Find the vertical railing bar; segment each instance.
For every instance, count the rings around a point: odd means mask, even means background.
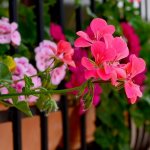
[[[81,137],[81,150],[86,150],[87,149],[86,140],[86,114],[83,114],[81,117],[80,121],[80,125]],[[78,31],[82,29],[82,13],[81,6],[77,6],[76,9],[76,31]]]
[[[62,95],[60,100],[61,104],[60,102],[61,106],[59,107],[61,107],[62,117],[63,135],[63,149],[67,150],[71,149],[69,147],[69,129],[68,114],[68,103],[66,97]],[[53,11],[57,12],[58,16],[57,17],[58,20],[57,21],[60,26],[61,26],[63,31],[64,31],[64,17],[65,13],[64,8],[64,0],[57,0],[56,3],[56,10]],[[64,87],[64,83],[62,81],[62,84],[57,88],[62,88]],[[55,12],[54,14],[56,14]]]
[[[62,113],[63,127],[63,149],[65,150],[69,150],[69,131],[68,116],[68,104],[65,96],[61,96],[61,109]]]
[[[40,43],[44,38],[44,25],[43,10],[44,0],[35,0],[35,11],[36,15],[37,27],[37,42]],[[48,119],[46,115],[45,116],[45,112],[41,112],[40,115],[40,123],[41,129],[40,127],[41,132],[40,130],[41,134],[41,150],[48,150]]]
[[[13,22],[17,22],[18,21],[17,16],[17,0],[9,0],[9,19],[10,23]],[[16,50],[11,44],[10,46],[10,53],[9,51],[10,55],[11,55],[15,54]]]
[[[90,0],[90,7],[92,12],[94,13],[95,11],[95,0]]]
[[[139,13],[142,18],[142,2],[139,2]]]
[[[21,113],[15,108],[11,108],[11,119],[12,123],[13,137],[13,149],[16,150],[21,150],[22,148],[22,143],[21,128]],[[13,22],[17,22],[18,18],[17,20],[17,0],[9,0],[9,19],[10,23]],[[16,50],[13,46],[10,45],[10,55],[11,55],[15,54]]]
[[[35,0],[35,6],[36,4],[35,11],[36,15],[37,27],[37,42],[40,43],[44,38],[44,27],[43,12],[43,5],[44,1],[42,0]]]
[[[64,16],[65,18],[64,13],[64,0],[57,0],[57,7],[59,8],[57,8],[59,12],[58,18],[59,16],[58,20],[58,24],[60,24],[64,32]]]
[[[149,1],[145,0],[145,20],[148,21],[148,2]]]

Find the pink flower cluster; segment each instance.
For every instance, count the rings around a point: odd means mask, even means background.
[[[15,22],[11,23],[8,22],[10,21],[6,18],[2,18],[1,20],[0,18],[0,44],[7,44],[11,43],[12,45],[16,45],[16,46],[20,45],[21,39],[20,34],[17,30],[18,26]]]
[[[75,64],[73,60],[72,61],[72,56],[74,52],[74,49],[72,48],[70,43],[62,40],[56,45],[55,43],[47,40],[45,40],[41,42],[37,48],[35,48],[35,57],[37,68],[41,71],[43,71],[50,67],[51,69],[50,73],[51,77],[51,83],[55,85],[58,85],[64,78],[66,73],[66,69],[67,65],[69,65],[75,67]],[[58,68],[53,68],[55,64],[58,61],[62,62],[62,65],[57,67]]]
[[[25,86],[25,82],[26,81],[22,80],[18,82],[15,81],[22,79],[23,79],[25,75],[30,77],[37,74],[37,70],[30,64],[28,59],[24,57],[20,57],[22,58],[14,58],[14,59],[16,63],[16,68],[14,72],[12,74],[12,78],[14,82],[12,86],[18,93],[21,93],[23,89]],[[36,98],[38,97],[34,96],[31,95],[26,98],[25,96],[19,96],[18,100],[21,101],[35,102],[38,99]],[[36,77],[32,77],[32,81],[34,85],[32,88],[37,88],[41,86],[41,81],[39,77],[35,76]],[[2,94],[6,94],[8,93],[8,89],[4,87],[5,88],[1,88],[1,92]],[[10,100],[9,100],[10,102],[12,101]]]
[[[118,86],[123,85],[126,93],[127,97],[132,104],[136,102],[137,98],[142,96],[142,92],[140,91],[140,87],[139,85],[134,83],[134,78],[139,74],[144,71],[146,66],[145,61],[141,58],[139,58],[133,54],[133,55],[130,56],[129,61],[127,64],[121,64],[120,61],[125,58],[129,55],[129,51],[126,43],[123,39],[122,37],[113,37],[113,35],[112,35],[115,31],[115,27],[111,25],[108,25],[106,21],[102,19],[98,18],[95,19],[94,18],[90,24],[90,27],[93,34],[93,36],[92,36],[85,32],[81,31],[77,32],[77,35],[81,36],[75,41],[75,46],[78,47],[90,47],[92,56],[93,56],[93,60],[86,57],[83,57],[81,62],[84,67],[86,68],[85,73],[85,78],[88,79],[92,78],[97,79],[101,78],[99,79],[106,81],[110,80],[112,84],[113,85],[117,87]]]

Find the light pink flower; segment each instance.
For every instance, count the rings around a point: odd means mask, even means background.
[[[36,48],[35,49],[35,55],[36,65],[39,70],[42,71],[46,70],[49,66],[50,68],[53,67],[54,63],[53,64],[54,58],[52,57],[55,57],[57,49],[57,45],[53,42],[46,40],[44,40],[44,41],[40,43],[40,45]]]
[[[50,72],[51,79],[51,83],[54,85],[59,85],[61,81],[65,78],[66,72],[66,66],[64,65],[61,66],[54,69]]]
[[[36,48],[35,49],[35,55],[36,53],[35,58],[37,67],[40,71],[44,71],[45,70],[49,67],[53,67],[53,66],[55,62],[54,63],[54,58],[59,60],[63,62],[65,64],[71,65],[71,66],[75,67],[74,61],[72,60],[72,56],[74,52],[74,49],[72,48],[70,43],[65,41],[60,40],[57,46],[54,42],[53,42],[46,40],[44,40],[44,41],[40,43],[40,45]]]
[[[12,77],[13,81],[19,80],[24,78],[24,75],[30,76],[29,77],[37,74],[37,70],[30,64],[28,59],[24,57],[20,57],[22,58],[16,58],[14,59],[16,63],[16,69],[14,73],[13,71]],[[23,87],[25,86],[25,82],[24,81],[21,81],[17,82],[12,85],[16,90],[18,92],[22,92]],[[32,88],[37,88],[41,86],[41,81],[39,77],[35,76],[36,77],[32,77],[32,81],[34,85]],[[31,96],[33,95],[30,96],[26,99],[25,96],[19,96],[19,99],[20,101],[25,100],[29,101],[30,102],[34,102],[38,99],[37,98],[36,96]]]
[[[77,34],[79,36],[81,36],[77,39],[76,40],[74,44],[76,47],[87,47],[92,46],[90,45],[96,41],[101,41],[103,38],[105,34],[113,34],[115,30],[115,27],[112,25],[108,25],[106,21],[100,18],[95,18],[95,20],[94,18],[90,24],[91,31],[89,30],[88,30],[89,32],[87,33],[82,31],[78,31]],[[93,34],[91,32],[92,30]],[[91,34],[88,34],[89,33]]]
[[[0,21],[0,43],[3,44],[7,44],[12,43],[12,45],[18,45],[16,46],[20,45],[21,39],[20,34],[17,30],[18,26],[15,22],[11,23],[10,24],[7,18],[2,18]]]
[[[57,41],[55,42],[59,42],[61,40],[66,40],[65,36],[60,25],[53,23],[51,23],[50,26],[50,34],[53,38],[53,39]]]
[[[134,77],[136,77],[136,76],[144,71],[146,66],[145,61],[141,58],[136,57],[135,55],[131,55],[129,59],[130,61],[125,67],[126,72],[127,74],[127,78],[125,79],[125,83],[124,85],[126,94],[129,99],[130,103],[132,103],[132,104],[136,102],[137,98],[137,97],[141,97],[142,96],[142,92],[140,90],[140,86],[134,83]]]

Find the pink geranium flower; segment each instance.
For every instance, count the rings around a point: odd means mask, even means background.
[[[35,48],[35,55],[36,65],[39,70],[42,71],[46,70],[48,67],[52,68],[54,64],[54,58],[56,54],[57,49],[57,45],[55,43],[48,40],[45,40],[41,42],[38,47]]]
[[[35,58],[37,67],[40,71],[44,71],[48,68],[49,68],[53,69],[50,71],[51,79],[51,83],[55,85],[57,85],[64,79],[66,72],[67,65],[69,65],[75,67],[75,64],[73,60],[72,61],[72,57],[74,53],[74,49],[72,48],[70,43],[62,40],[56,45],[55,43],[47,40],[42,41],[44,42],[39,43],[41,44],[36,48],[35,49],[35,54],[36,52]],[[60,66],[56,68],[53,68],[55,63],[55,60],[58,60],[64,63]]]
[[[142,95],[142,93],[140,89],[140,86],[134,83],[134,77],[136,77],[136,76],[144,71],[146,66],[145,61],[141,58],[136,57],[135,55],[131,55],[129,60],[131,61],[125,66],[125,68],[127,76],[126,80],[125,78],[125,83],[124,85],[126,94],[129,99],[130,103],[132,103],[132,104],[136,102],[137,98],[137,97],[141,97]]]
[[[26,75],[30,77],[30,76],[35,75],[37,74],[37,70],[30,64],[28,59],[24,57],[20,57],[22,58],[14,58],[14,59],[16,63],[16,70],[13,72],[12,77],[13,81],[19,80],[24,78],[24,75]],[[12,85],[16,90],[18,92],[22,92],[22,90],[25,85],[25,84],[24,80],[17,82]],[[32,88],[37,88],[41,86],[41,82],[40,78],[36,76],[37,77],[32,77],[32,81],[34,85]],[[21,96],[20,95],[19,100],[28,100],[26,101],[32,102],[34,102],[38,99],[37,98],[36,96],[30,96],[26,99],[25,96]]]
[[[88,29],[89,32],[85,33],[87,32],[79,31],[78,30],[77,35],[80,36],[78,39],[76,39],[75,43],[74,43],[76,47],[87,47],[92,46],[90,45],[96,41],[101,41],[105,34],[113,34],[115,30],[115,27],[112,25],[108,25],[106,21],[100,18],[96,18],[92,20],[91,24],[90,24],[91,32],[90,30]],[[90,33],[92,32],[93,34]]]
[[[66,72],[66,66],[64,65],[61,66],[54,69],[50,72],[51,79],[51,83],[54,85],[59,85],[61,81],[65,78]]]
[[[51,23],[50,26],[50,34],[53,38],[53,39],[57,41],[55,42],[59,42],[61,40],[66,40],[66,38],[64,34],[60,25],[53,23]]]
[[[85,71],[85,75],[86,79],[88,79],[92,77],[96,78],[100,77],[102,80],[106,80],[110,79],[111,75],[110,77],[110,68],[108,64],[115,59],[116,55],[116,53],[115,49],[111,48],[107,48],[105,43],[100,41],[98,41],[93,44],[92,43],[91,50],[92,54],[95,60],[95,62],[90,59],[89,59],[85,57],[82,58],[82,64],[87,70]]]
[[[28,59],[24,57],[20,57],[22,58],[14,58],[14,59],[16,63],[16,67],[15,71],[12,74],[12,78],[14,82],[12,85],[13,88],[19,93],[21,93],[24,87],[25,87],[25,83],[24,80],[22,80],[18,82],[15,81],[22,79],[23,79],[25,75],[29,76],[30,77],[37,74],[37,70],[30,64]],[[34,102],[38,99],[38,97],[31,95],[27,97],[23,96],[19,96],[18,99],[19,101],[23,101]],[[33,83],[34,84],[32,88],[37,88],[41,86],[41,79],[38,77],[36,76],[31,78]],[[7,94],[9,93],[8,89],[4,87],[5,88],[1,88],[0,91],[3,94]],[[10,102],[12,102],[12,100],[10,99],[7,100]]]
[[[75,64],[73,60],[72,61],[72,56],[74,52],[74,49],[72,48],[70,43],[62,40],[60,41],[59,42],[57,45],[53,42],[46,40],[45,40],[40,43],[40,45],[36,48],[35,49],[35,54],[36,52],[35,58],[37,67],[40,71],[44,71],[45,70],[49,67],[53,67],[54,63],[54,60],[57,59],[63,62],[64,63],[69,65],[75,67]]]
[[[0,43],[3,44],[7,44],[12,43],[14,45],[18,45],[16,46],[20,45],[21,39],[20,34],[17,30],[18,26],[15,22],[11,23],[8,22],[10,21],[6,18],[2,18],[1,20],[0,18]]]

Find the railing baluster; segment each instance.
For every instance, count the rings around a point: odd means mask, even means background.
[[[12,22],[17,22],[17,0],[9,0],[9,21]],[[13,55],[16,51],[16,49],[11,45],[10,44],[10,49],[11,49],[9,53],[11,54],[9,55]]]
[[[90,7],[92,12],[95,12],[95,0],[90,0]]]
[[[12,118],[11,119],[13,127],[13,149],[16,150],[21,150],[22,148],[22,143],[21,128],[21,113],[15,108],[11,108],[12,112]]]
[[[15,108],[11,108],[12,113],[11,118],[12,123],[13,137],[13,149],[16,150],[21,150],[22,148],[22,143],[21,128],[21,113]],[[17,22],[17,0],[9,0],[9,21],[12,22]],[[12,46],[10,46],[10,55],[13,55],[16,51],[16,49]]]
[[[39,44],[44,38],[44,27],[43,12],[43,5],[44,1],[42,0],[35,0],[35,11],[36,15],[37,27],[37,40]],[[45,116],[45,112],[41,112],[40,114],[40,118],[41,132],[41,150],[48,150],[48,119],[46,115]]]
[[[145,0],[145,20],[148,21],[148,2],[149,1]]]
[[[83,114],[81,117],[80,121],[80,125],[81,137],[81,150],[86,150],[87,149],[86,140],[86,114]],[[82,29],[82,13],[81,6],[77,6],[76,9],[76,31],[78,31]]]

